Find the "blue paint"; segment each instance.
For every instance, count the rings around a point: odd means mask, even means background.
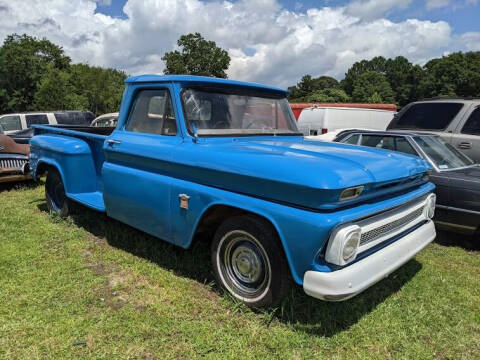
[[[258,92],[287,96],[282,89],[228,80],[189,76],[163,76],[147,75],[127,79],[117,127],[109,137],[47,126],[35,126],[36,135],[31,140],[31,166],[34,177],[41,163],[57,167],[64,182],[67,196],[94,209],[105,212],[112,217],[157,237],[185,248],[191,245],[196,229],[204,214],[214,206],[230,206],[257,214],[270,221],[277,231],[284,248],[295,281],[301,285],[306,270],[329,271],[335,270],[319,262],[318,256],[335,226],[381,212],[431,192],[434,186],[422,178],[429,165],[420,158],[369,148],[361,148],[343,144],[310,142],[299,136],[262,136],[207,138],[194,139],[186,129],[180,98],[182,88],[194,85],[207,85],[211,87],[253,89]],[[170,91],[178,129],[177,136],[165,136],[125,131],[125,124],[138,89],[165,88]],[[340,202],[338,198],[343,189],[359,185],[365,186],[364,192],[355,200]],[[180,208],[178,195],[184,193],[190,196],[188,211]],[[109,139],[119,140],[121,144],[108,144]]]

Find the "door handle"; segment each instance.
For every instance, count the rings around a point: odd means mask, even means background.
[[[116,144],[121,144],[121,141],[112,139],[108,139],[107,142],[110,146],[112,146]]]
[[[458,145],[459,148],[464,149],[471,149],[472,147],[472,143],[468,142],[460,142]]]

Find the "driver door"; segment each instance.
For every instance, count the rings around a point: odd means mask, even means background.
[[[103,164],[102,171],[104,186],[104,201],[108,215],[127,224],[168,241],[172,241],[170,198],[171,194],[171,174],[172,162],[177,147],[181,145],[182,139],[177,130],[176,116],[169,85],[162,89],[146,89],[137,91],[128,119],[123,127],[114,131],[105,142],[104,149],[106,158]]]

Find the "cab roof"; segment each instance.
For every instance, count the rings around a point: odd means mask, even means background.
[[[338,134],[344,136],[342,135],[353,133],[369,134],[373,135],[396,136],[430,136],[437,137],[439,135],[419,130],[406,130],[408,129],[403,130],[399,129],[393,130],[381,130],[353,129],[349,129],[343,131]]]
[[[233,80],[210,77],[189,75],[163,75],[147,74],[138,76],[128,77],[124,82],[128,84],[143,83],[181,82],[202,85],[217,85],[230,86],[243,87],[260,90],[264,90],[272,92],[281,93],[287,96],[289,92],[283,89],[275,87],[255,83]]]

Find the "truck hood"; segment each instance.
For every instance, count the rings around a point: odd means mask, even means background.
[[[426,182],[424,175],[430,167],[425,161],[417,157],[384,150],[336,143],[324,143],[309,141],[299,137],[280,137],[271,139],[262,138],[202,139],[196,144],[186,145],[177,155],[175,160],[188,166],[188,172],[176,166],[174,171],[183,172],[182,176],[197,182],[238,192],[309,208],[322,209],[332,209],[356,202],[421,185]],[[365,187],[363,193],[355,200],[339,202],[339,195],[344,189],[361,185]]]

